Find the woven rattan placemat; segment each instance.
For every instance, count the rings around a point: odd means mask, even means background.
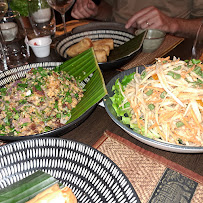
[[[155,59],[161,57],[165,55],[173,49],[178,45],[185,39],[183,38],[182,38],[170,35],[166,35],[165,39],[161,46],[155,51],[152,53],[146,53],[142,52],[136,56],[136,57],[121,68],[119,69],[123,70],[127,70],[134,67],[142,65],[151,64],[155,62]]]
[[[170,202],[193,202],[191,203],[203,202],[203,177],[177,164],[158,155],[148,151],[128,141],[123,138],[108,131],[106,131],[102,137],[94,146],[97,149],[103,153],[111,159],[126,175],[133,186],[139,197],[142,203],[151,202],[157,202],[161,203]]]

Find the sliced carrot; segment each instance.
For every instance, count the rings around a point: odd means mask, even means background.
[[[156,122],[147,129],[150,130],[156,127],[158,127],[158,123]]]
[[[193,129],[191,126],[191,124],[190,126],[184,117],[183,116],[180,120],[182,121],[180,122],[183,122],[186,127],[191,130],[192,133]]]
[[[172,112],[167,112],[166,114],[166,112],[159,116],[159,120],[162,121],[167,121],[175,115],[177,113],[174,111],[170,111]]]
[[[202,145],[201,144],[197,139],[194,134],[190,137],[191,136],[188,136],[186,137],[176,133],[177,132],[173,132],[177,137],[178,138],[179,138],[186,142],[190,142],[194,143],[198,145]]]
[[[192,108],[190,108],[190,111],[193,118],[195,122],[201,130],[202,131],[203,131],[203,127],[202,126],[199,122]]]
[[[194,64],[188,71],[183,74],[181,74],[182,78],[185,78],[187,74],[188,74],[194,70],[195,66]]]
[[[196,100],[198,104],[202,106],[203,108],[203,101],[201,100]]]
[[[160,135],[166,140],[166,136],[161,130],[159,126],[157,128]]]

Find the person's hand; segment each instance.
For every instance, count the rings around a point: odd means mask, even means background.
[[[95,17],[98,13],[98,6],[91,0],[77,0],[76,3],[75,3],[71,13],[71,16],[76,19],[81,19]]]
[[[133,15],[128,21],[125,26],[127,29],[131,27],[133,27],[139,29],[158,29],[167,32],[173,33],[175,30],[177,25],[176,24],[176,20],[172,18],[167,16],[156,8],[152,6],[143,9]]]

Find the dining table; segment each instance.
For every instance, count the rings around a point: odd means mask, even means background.
[[[174,202],[181,202],[181,198],[189,200],[184,202],[203,202],[203,153],[178,153],[156,148],[142,142],[130,135],[114,122],[108,114],[101,99],[96,105],[89,116],[81,123],[73,129],[62,135],[59,135],[60,138],[76,141],[93,147],[105,154],[117,164],[126,175],[137,192],[141,202],[162,202],[160,201],[153,201],[157,198],[168,199],[173,198]],[[183,60],[189,59],[191,56],[191,50],[194,39],[188,38],[183,39],[171,49],[164,53],[163,53],[161,57],[177,57]],[[37,58],[31,51],[31,55],[27,62],[29,63],[56,61],[65,61],[57,52],[54,45],[65,36],[55,36],[49,57]],[[116,75],[125,70],[121,67],[102,71],[103,77],[106,84]],[[164,185],[164,179],[170,182],[171,183],[170,187]],[[187,184],[183,185],[179,179],[182,177]],[[175,180],[180,182],[178,184],[172,183],[169,181]],[[134,57],[129,63],[132,63],[138,59]],[[173,197],[166,196],[166,191]],[[169,174],[173,174],[170,177]]]

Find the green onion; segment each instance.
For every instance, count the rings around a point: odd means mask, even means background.
[[[16,120],[20,119],[19,118],[19,115],[20,114],[16,113],[13,118]]]
[[[176,73],[172,71],[168,71],[167,75],[169,75],[173,77],[173,79],[180,79],[181,77],[181,75]]]
[[[6,125],[10,125],[10,121],[8,116],[7,115],[4,119],[4,121]]]
[[[5,125],[0,125],[0,130],[5,131]]]
[[[23,88],[27,88],[28,86],[28,84],[24,83],[18,83],[18,86]]]
[[[77,92],[75,95],[75,96],[77,100],[79,96]]]
[[[28,102],[24,99],[20,100],[19,99],[19,104],[26,104]]]
[[[34,86],[36,87],[35,88],[40,91],[42,90],[39,84]]]
[[[21,126],[21,128],[25,126],[28,126],[28,123],[23,123]]]
[[[48,126],[45,126],[45,132],[50,131],[52,128]]]
[[[193,64],[197,64],[201,63],[201,60],[197,59],[191,59],[191,60]]]
[[[13,107],[13,111],[17,113],[18,111],[14,108]]]
[[[2,96],[6,96],[7,92],[7,88],[1,88],[0,91]]]
[[[181,121],[178,121],[176,124],[176,125],[178,128],[184,125],[185,124]]]
[[[202,67],[196,66],[193,71],[194,72],[198,75],[200,75],[201,77],[202,73],[201,68]]]
[[[155,108],[154,104],[149,104],[148,107],[151,111],[152,110]]]
[[[54,108],[58,110],[58,100],[56,100],[55,103]]]
[[[142,81],[145,77],[147,73],[145,69],[143,72],[142,70],[141,76]]]
[[[146,94],[148,96],[149,96],[153,94],[153,90],[151,89],[147,91]]]
[[[57,113],[56,116],[56,118],[61,118],[61,114],[59,113]]]
[[[179,66],[175,68],[172,69],[176,71],[181,69],[181,66]]]
[[[72,103],[72,97],[70,96],[66,97],[65,99],[68,103]]]
[[[166,91],[163,91],[160,95],[161,98],[164,99],[166,97],[167,93]]]

